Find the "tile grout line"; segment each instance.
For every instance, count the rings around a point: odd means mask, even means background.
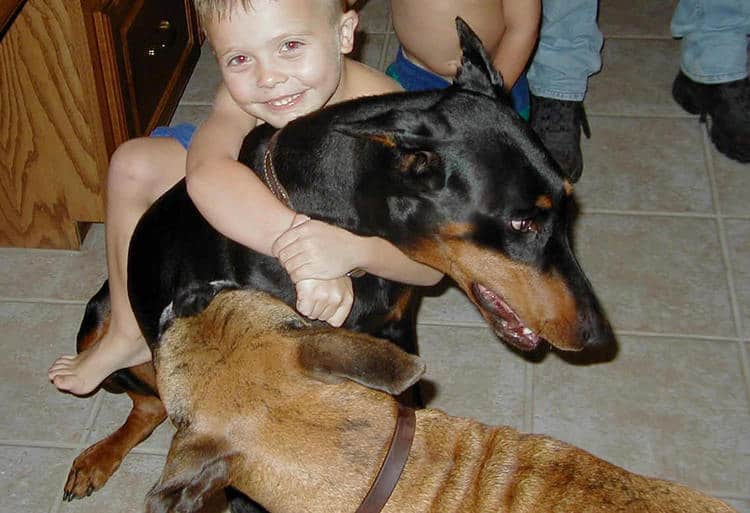
[[[744,330],[742,317],[739,306],[739,301],[737,296],[732,263],[724,219],[719,215],[716,219],[720,244],[722,252],[722,258],[726,273],[726,278],[736,333],[738,337],[737,348],[739,353],[740,365],[747,400],[750,401],[750,363],[747,348],[742,339],[742,335]],[[713,157],[707,124],[703,124],[702,131],[702,140],[714,208],[717,213],[722,211],[717,187]]]
[[[67,450],[72,450],[80,448],[80,442],[73,443],[71,442],[57,442],[38,440],[26,440],[4,439],[0,439],[0,446],[13,447],[45,448]]]
[[[48,298],[17,298],[4,296],[6,297],[0,297],[0,303],[40,303],[47,304],[70,305],[86,305],[87,300],[71,300]]]
[[[383,40],[383,46],[381,50],[378,62],[378,69],[382,70],[384,69],[387,51],[389,47],[391,39],[391,32],[385,32]],[[386,27],[388,30],[391,26],[390,16]]]

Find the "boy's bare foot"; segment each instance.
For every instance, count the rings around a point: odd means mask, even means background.
[[[120,369],[135,366],[151,360],[151,354],[143,338],[139,337],[136,341],[126,338],[105,335],[98,343],[75,356],[64,355],[58,358],[51,366],[48,371],[49,380],[59,389],[78,395],[85,395],[92,391],[108,376],[113,372]]]

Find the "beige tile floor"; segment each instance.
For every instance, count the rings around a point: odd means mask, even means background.
[[[577,194],[582,210],[574,231],[578,253],[613,322],[620,340],[620,353],[612,362],[589,366],[572,365],[552,354],[537,363],[526,361],[494,339],[463,296],[453,288],[425,300],[420,315],[421,348],[436,395],[431,404],[451,412],[562,438],[633,471],[679,480],[726,499],[743,512],[750,512],[750,225],[750,166],[733,163],[715,152],[697,118],[685,114],[672,101],[669,90],[679,57],[679,43],[669,38],[668,23],[675,0],[601,0],[600,22],[606,37],[603,71],[592,80],[586,104],[594,136],[583,144],[586,166]],[[79,252],[0,249],[0,384],[0,513],[141,511],[144,493],[157,480],[172,431],[166,424],[129,456],[105,488],[84,500],[64,505],[61,492],[71,460],[86,446],[113,430],[126,417],[128,400],[103,393],[85,400],[58,393],[46,380],[46,368],[56,355],[70,351],[85,302],[105,276],[102,226],[96,226]],[[397,43],[390,29],[385,0],[369,0],[363,11],[359,58],[381,69],[390,61]],[[201,121],[218,80],[211,54],[205,50],[174,121]]]

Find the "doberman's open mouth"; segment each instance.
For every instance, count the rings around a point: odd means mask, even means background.
[[[496,335],[508,343],[524,351],[530,351],[536,348],[542,338],[526,326],[515,312],[503,299],[500,295],[478,283],[473,283],[472,291],[482,310]]]

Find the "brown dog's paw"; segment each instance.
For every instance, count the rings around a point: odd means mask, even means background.
[[[68,501],[89,496],[104,485],[112,474],[116,471],[122,461],[118,458],[113,457],[106,444],[102,441],[90,447],[80,454],[73,462],[64,489],[63,500]]]

